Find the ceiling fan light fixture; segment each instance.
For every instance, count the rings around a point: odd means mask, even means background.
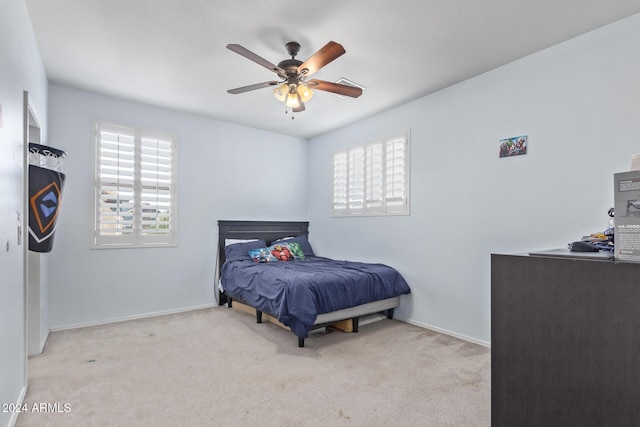
[[[362,88],[354,84],[344,84],[314,79],[308,81],[304,79],[313,74],[345,53],[344,48],[338,43],[330,41],[304,62],[296,59],[300,46],[297,42],[290,42],[285,45],[292,59],[285,59],[276,65],[238,44],[228,44],[226,48],[276,73],[281,81],[268,81],[227,90],[231,94],[238,94],[263,88],[275,86],[272,93],[279,102],[284,102],[287,108],[296,113],[305,111],[305,103],[311,100],[316,90],[357,98],[362,94]]]
[[[300,103],[300,96],[298,93],[294,92],[295,93],[288,93],[287,95],[286,102],[285,102],[287,107],[293,109],[299,108],[301,104]]]
[[[279,101],[283,102],[286,100],[290,90],[288,84],[284,83],[274,89],[273,93],[275,98]]]
[[[303,85],[298,85],[297,89],[297,93],[299,94],[302,101],[302,102],[308,102],[313,96],[314,92],[309,88]]]

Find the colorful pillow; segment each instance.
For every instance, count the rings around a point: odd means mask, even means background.
[[[227,262],[228,261],[234,260],[251,259],[248,255],[249,250],[261,248],[266,247],[266,242],[263,240],[254,240],[247,242],[230,244],[224,247]]]
[[[288,244],[283,242],[277,243],[268,247],[268,249],[272,255],[279,261],[294,261],[295,257]]]
[[[298,243],[305,257],[311,257],[315,256],[310,244],[306,235],[302,235],[295,237],[287,237],[271,242],[272,245],[277,243],[284,242],[289,244],[294,243]]]
[[[264,248],[252,249],[248,251],[249,257],[254,261],[260,263],[273,262],[277,262],[279,259],[275,258],[267,247],[262,247]]]
[[[283,244],[287,245],[289,248],[295,259],[301,259],[301,260],[305,258],[305,256],[300,244],[297,242],[284,242]]]

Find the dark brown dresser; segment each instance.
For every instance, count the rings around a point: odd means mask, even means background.
[[[492,254],[491,261],[492,426],[640,426],[640,264],[622,263],[607,260],[546,256]]]

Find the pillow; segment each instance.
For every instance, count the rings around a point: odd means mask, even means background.
[[[304,259],[305,257],[304,253],[299,243],[294,241],[290,242],[280,242],[277,244],[285,245],[287,246],[293,255],[295,259]]]
[[[236,239],[226,238],[225,241],[225,246],[238,243],[244,243],[256,241],[259,239]]]
[[[231,244],[225,247],[226,260],[240,260],[244,259],[246,260],[251,259],[248,253],[249,250],[262,248],[266,247],[266,242],[263,240],[256,240],[240,243]]]
[[[279,261],[294,261],[295,257],[290,248],[288,243],[284,242],[279,242],[272,245],[268,247],[269,252]]]
[[[273,262],[277,262],[279,259],[275,258],[267,247],[262,248],[254,249],[249,250],[248,253],[249,257],[254,261],[260,263]]]
[[[305,257],[311,257],[315,256],[310,244],[306,235],[302,235],[295,237],[286,237],[272,242],[272,244],[279,242],[285,242],[290,243],[294,242],[298,243]]]

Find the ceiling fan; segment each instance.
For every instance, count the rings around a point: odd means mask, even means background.
[[[274,95],[279,101],[283,101],[294,112],[300,112],[305,110],[305,102],[309,101],[313,95],[313,90],[325,91],[356,98],[362,94],[362,88],[353,86],[315,79],[307,80],[307,78],[329,63],[336,59],[345,53],[343,46],[338,43],[331,41],[303,62],[295,58],[301,48],[299,43],[292,41],[285,44],[291,59],[284,59],[276,65],[238,44],[228,44],[226,47],[236,53],[276,73],[281,80],[264,82],[228,90],[229,94],[238,94],[267,87],[275,86]]]

